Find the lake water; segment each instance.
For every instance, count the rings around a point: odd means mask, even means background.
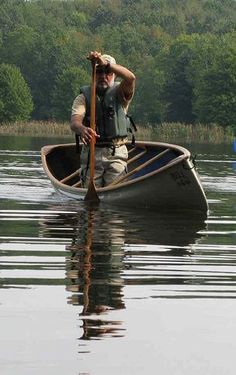
[[[188,147],[197,156],[196,163],[209,203],[210,211],[207,218],[166,215],[158,212],[101,207],[90,211],[83,203],[70,201],[54,192],[42,169],[40,157],[41,145],[59,142],[53,139],[2,137],[0,141],[0,229],[0,375],[37,375],[41,374],[60,375],[137,375],[141,374],[210,375],[235,374],[236,322],[236,156],[230,145],[192,145]]]

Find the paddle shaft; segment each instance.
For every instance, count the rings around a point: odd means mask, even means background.
[[[91,95],[91,99],[90,118],[90,127],[94,132],[95,130],[95,121],[96,101],[96,66],[94,62],[92,64],[92,76]],[[91,140],[90,147],[90,180],[94,180],[95,160],[95,137],[93,136]]]
[[[85,197],[85,200],[91,202],[99,202],[99,198],[97,194],[94,181],[95,167],[95,146],[96,140],[94,134],[90,142],[90,157],[89,161],[90,173],[90,178],[88,188],[88,190]],[[92,63],[92,76],[91,93],[90,114],[90,127],[94,132],[96,129],[95,119],[96,113],[96,64],[93,60]]]

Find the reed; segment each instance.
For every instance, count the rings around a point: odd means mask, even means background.
[[[0,124],[0,134],[4,135],[35,136],[70,136],[72,133],[69,126],[69,123],[59,123],[52,121],[31,121],[29,122],[16,122],[12,123]]]
[[[138,127],[139,131],[136,138],[139,139],[151,140],[175,143],[183,142],[188,143],[215,143],[213,144],[222,143],[231,143],[234,138],[234,132],[232,128],[228,127],[224,127],[214,124],[204,125],[206,124],[196,124],[170,123],[164,123],[155,126],[147,125]]]
[[[199,124],[167,123],[163,123],[155,126],[151,125],[138,125],[138,131],[136,134],[136,140],[147,140],[160,141],[174,143],[184,142],[189,143],[193,142],[202,143],[231,143],[234,138],[234,134],[233,129],[228,127],[225,128],[214,124],[207,125]],[[19,122],[3,124],[0,124],[0,134],[3,135],[36,136],[61,137],[71,137],[72,133],[69,126],[69,123],[59,123],[52,121],[32,121],[28,122]]]

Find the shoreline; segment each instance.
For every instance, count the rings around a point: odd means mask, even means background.
[[[134,137],[138,140],[155,140],[172,143],[184,142],[189,143],[211,143],[215,144],[220,143],[232,143],[235,138],[231,128],[226,128],[213,124],[207,125],[199,124],[191,125],[193,124],[173,123],[165,123],[155,126],[147,125],[143,126],[141,125],[137,125],[138,130]],[[31,121],[27,122],[19,122],[4,124],[0,124],[0,135],[13,136],[51,137],[72,137],[74,135],[69,126],[69,122],[65,123],[59,123],[51,121]]]

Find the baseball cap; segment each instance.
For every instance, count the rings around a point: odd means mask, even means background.
[[[107,54],[104,54],[100,57],[103,57],[101,58],[107,61],[112,64],[116,64],[116,62],[115,58]]]

